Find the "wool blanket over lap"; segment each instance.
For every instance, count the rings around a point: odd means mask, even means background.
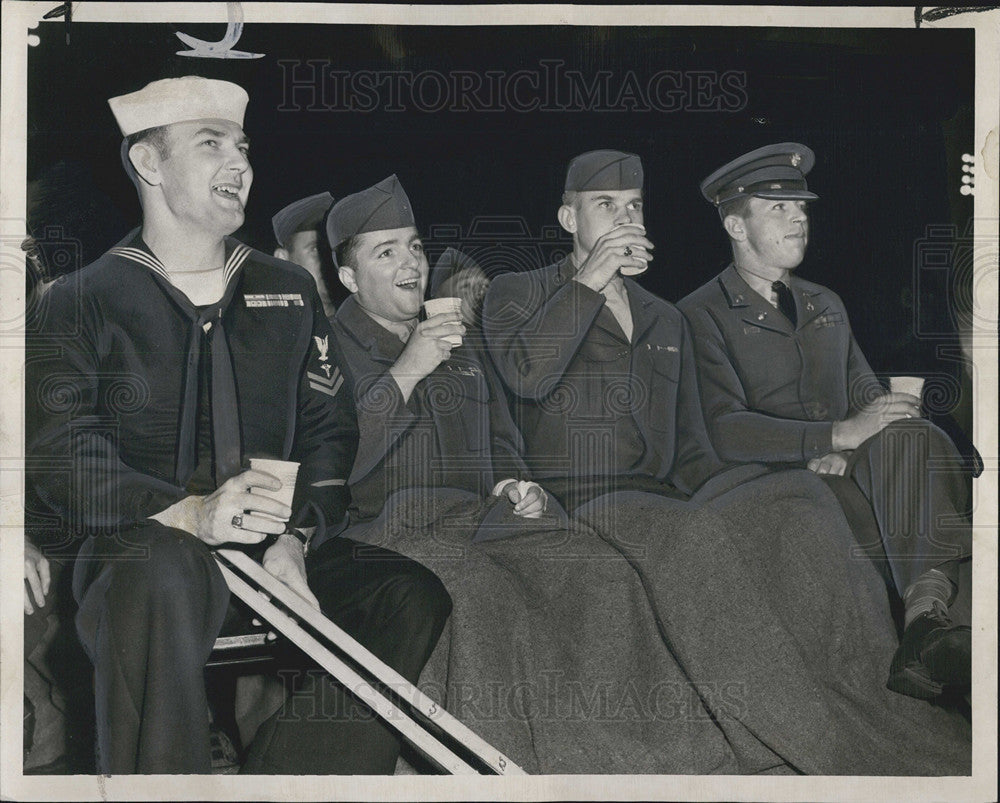
[[[725,735],[664,643],[639,575],[617,549],[586,527],[566,529],[553,519],[521,519],[505,512],[511,507],[504,499],[485,502],[469,492],[446,489],[411,489],[393,495],[376,521],[350,528],[345,536],[394,550],[423,563],[440,577],[452,597],[454,612],[420,679],[422,690],[529,773],[628,773],[695,774],[740,772],[740,765]],[[506,539],[472,542],[484,519],[508,529]],[[767,751],[760,770],[783,763]]]
[[[971,727],[958,712],[889,691],[884,685],[897,640],[884,582],[871,560],[860,552],[833,494],[817,476],[805,470],[776,472],[745,481],[714,478],[688,503],[629,490],[602,496],[574,512],[603,534],[638,570],[671,651],[726,734],[742,773],[758,770],[762,745],[798,772],[829,775],[959,775],[971,773]],[[683,526],[662,526],[665,521],[676,523],[679,508],[690,518]]]

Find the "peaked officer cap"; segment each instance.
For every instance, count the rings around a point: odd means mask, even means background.
[[[738,197],[747,196],[778,200],[815,200],[819,197],[808,189],[805,176],[812,168],[815,162],[814,152],[806,146],[798,143],[786,142],[763,147],[738,157],[717,170],[701,182],[700,189],[705,198],[716,206]]]

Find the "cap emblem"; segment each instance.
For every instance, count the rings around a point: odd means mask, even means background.
[[[793,167],[797,167],[801,162],[802,158],[801,154],[797,153],[793,153],[790,158],[791,164]]]

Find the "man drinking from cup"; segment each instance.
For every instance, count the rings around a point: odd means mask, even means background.
[[[807,203],[819,197],[807,188],[805,177],[814,164],[814,152],[799,143],[780,143],[748,152],[715,171],[700,184],[704,197],[717,208],[732,246],[733,264],[679,303],[693,327],[703,408],[714,446],[724,460],[805,466],[820,475],[851,478],[845,495],[859,488],[872,507],[893,580],[905,604],[904,634],[890,669],[888,687],[895,691],[924,699],[969,688],[971,632],[968,626],[954,624],[948,612],[959,590],[959,571],[968,572],[971,549],[967,494],[956,448],[942,431],[921,417],[920,384],[894,382],[888,394],[875,376],[852,334],[841,298],[828,289],[798,277],[794,272],[805,256],[809,233]]]
[[[440,298],[427,301],[425,320],[420,318],[429,269],[409,200],[395,174],[369,188],[339,200],[327,218],[327,233],[342,283],[351,293],[333,320],[334,333],[346,361],[347,385],[356,398],[360,435],[358,455],[350,477],[352,524],[375,519],[392,493],[410,487],[443,487],[506,499],[516,517],[537,517],[546,509],[547,495],[539,485],[527,481],[519,434],[510,419],[502,389],[490,367],[470,345],[464,345],[460,298]]]

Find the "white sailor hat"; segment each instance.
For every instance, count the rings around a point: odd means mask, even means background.
[[[156,80],[137,91],[109,99],[108,102],[124,137],[148,129],[180,122],[205,119],[218,119],[232,121],[242,127],[249,97],[243,88],[231,82],[194,76]]]

